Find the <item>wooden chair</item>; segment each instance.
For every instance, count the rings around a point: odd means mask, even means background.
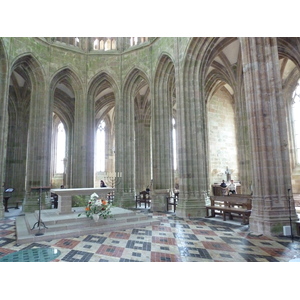
[[[174,210],[174,214],[175,213],[177,205],[179,198],[179,192],[178,192],[173,195],[175,196],[170,196],[172,197],[168,196],[166,197],[167,207],[167,211],[169,211],[169,207],[170,205],[173,206]]]
[[[145,191],[143,191],[137,196],[136,197],[136,209],[139,203],[139,207],[141,207],[141,204],[144,203],[145,203],[145,208],[147,208],[147,203],[149,208],[150,207],[151,201],[151,199],[149,193]]]

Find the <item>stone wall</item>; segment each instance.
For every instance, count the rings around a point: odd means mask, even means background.
[[[227,167],[231,172],[231,179],[238,181],[239,179],[239,174],[237,162],[236,135],[234,108],[231,97],[226,92],[224,87],[215,93],[210,100],[207,107],[208,115],[209,144],[210,166],[210,178],[211,184],[216,183],[220,183],[224,179],[226,182],[226,176],[225,171]]]

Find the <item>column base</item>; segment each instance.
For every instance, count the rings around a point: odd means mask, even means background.
[[[151,210],[153,211],[162,212],[167,212],[166,197],[169,196],[169,191],[166,189],[156,189],[151,192]]]
[[[118,207],[126,209],[135,207],[135,198],[133,193],[124,193],[122,194],[116,193],[114,197],[113,205]]]
[[[202,218],[206,216],[206,212],[205,199],[200,199],[202,200],[196,199],[182,200],[180,199],[177,206],[176,210],[176,214],[178,217],[187,218]]]
[[[296,221],[298,221],[298,217],[295,216],[291,218],[291,221],[288,217],[268,218],[267,220],[265,216],[260,217],[254,216],[251,215],[249,219],[249,228],[252,235],[264,235],[271,236],[282,235],[283,233],[283,227],[286,226],[290,226],[290,223],[292,223],[292,229],[295,234],[296,232]]]
[[[284,199],[281,201],[261,201],[258,197],[254,204],[254,208],[252,205],[252,210],[251,215],[249,219],[249,225],[250,232],[253,232],[254,234],[275,235],[279,235],[283,234],[283,226],[290,226],[292,223],[292,230],[296,233],[296,221],[298,221],[298,217],[294,205],[290,209],[287,203],[288,201]]]

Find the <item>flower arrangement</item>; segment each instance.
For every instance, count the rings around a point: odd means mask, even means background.
[[[99,215],[97,216],[102,217],[105,219],[109,217],[112,217],[111,212],[111,204],[106,200],[99,198],[99,196],[95,193],[93,193],[90,197],[87,204],[85,208],[85,213],[87,217],[92,218],[93,218],[94,215]],[[81,214],[77,215],[80,216]]]

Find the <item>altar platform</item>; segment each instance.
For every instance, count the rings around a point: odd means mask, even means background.
[[[39,211],[35,211],[34,213],[27,213],[16,218],[16,240],[17,244],[21,244],[44,241],[49,241],[53,239],[58,239],[72,237],[77,237],[90,234],[122,230],[160,224],[159,220],[148,216],[137,211],[129,210],[117,207],[111,207],[112,217],[106,219],[100,218],[97,222],[92,219],[86,217],[85,212],[85,207],[74,207],[72,212],[67,214],[61,214],[59,210],[51,209],[41,210],[40,222],[38,222],[39,218]]]

